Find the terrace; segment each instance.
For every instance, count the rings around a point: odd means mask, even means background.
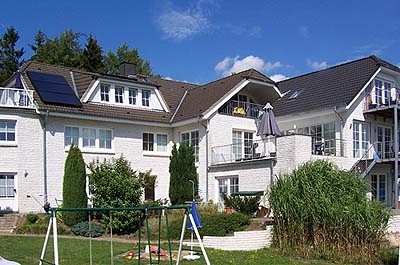
[[[34,106],[32,101],[33,95],[33,91],[31,90],[27,90],[15,88],[8,88],[0,87],[0,107],[8,107],[29,108],[33,108]]]
[[[230,100],[222,106],[219,110],[219,113],[222,114],[250,118],[257,118],[261,117],[263,113],[263,109],[264,105],[234,100]]]

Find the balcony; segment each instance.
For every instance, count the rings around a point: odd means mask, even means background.
[[[259,160],[264,159],[271,158],[276,156],[276,138],[272,137],[265,140],[246,141],[238,143],[219,146],[213,147],[211,149],[211,165],[219,165],[229,163],[235,163],[251,161]]]
[[[387,88],[377,89],[375,86],[374,89],[368,93],[367,92],[365,97],[364,104],[364,112],[376,112],[393,109],[396,104],[400,106],[400,100],[399,96],[400,94],[400,90],[399,89],[394,87],[392,88]]]
[[[260,118],[263,113],[263,105],[245,102],[242,101],[230,100],[221,107],[218,112],[221,114],[223,114],[242,117],[253,118]]]
[[[31,99],[33,98],[33,92],[32,90],[28,90],[12,88],[6,88],[0,87],[0,107],[10,107],[29,108],[33,108],[34,106]]]
[[[312,145],[311,148],[312,155],[331,156],[343,157],[346,153],[346,148],[348,145],[347,141],[340,139],[326,138],[311,136],[312,141],[311,142]]]

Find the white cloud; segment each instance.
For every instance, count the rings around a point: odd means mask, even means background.
[[[179,10],[168,7],[163,10],[157,20],[157,23],[165,38],[173,39],[178,40],[182,40],[187,38],[195,34],[203,32],[210,27],[210,22],[207,16],[203,10],[203,1],[198,1],[193,7],[183,10]]]
[[[221,61],[217,63],[214,69],[223,76],[227,76],[233,73],[241,72],[241,71],[253,68],[259,71],[270,71],[276,68],[285,66],[279,61],[275,62],[265,62],[261,57],[250,55],[242,59],[238,56],[234,57],[226,57]]]
[[[328,67],[328,63],[325,61],[320,61],[322,62],[307,60],[307,65],[312,68],[316,70],[319,70],[324,69]]]
[[[271,76],[270,75],[270,79],[271,79],[276,82],[278,82],[286,79],[289,77],[284,76],[286,75],[280,74],[275,74]]]

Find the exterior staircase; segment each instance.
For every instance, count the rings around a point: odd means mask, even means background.
[[[370,156],[371,150],[373,151],[375,146],[379,143],[377,142],[373,144],[372,144],[359,160],[356,162],[350,170],[350,172],[354,172],[360,176],[360,178],[364,178],[372,169],[379,161],[379,156],[375,155],[371,159]]]
[[[4,214],[0,213],[0,234],[8,234],[13,233],[16,228],[18,221],[19,215],[14,213],[6,213]]]

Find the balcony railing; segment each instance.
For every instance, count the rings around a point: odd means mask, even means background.
[[[263,113],[263,108],[264,106],[262,105],[251,103],[240,101],[231,100],[226,103],[219,109],[219,113],[224,114],[252,118],[260,118]]]
[[[347,145],[345,140],[341,139],[331,139],[319,137],[311,136],[312,142],[312,146],[311,151],[313,155],[332,156],[337,156],[341,157],[345,156],[346,152],[346,147]]]
[[[31,100],[31,99],[33,95],[33,91],[32,90],[28,90],[12,88],[6,88],[0,87],[0,106],[17,107],[33,108],[33,104]]]
[[[276,137],[272,137],[264,140],[256,140],[248,141],[232,144],[212,147],[211,152],[212,155],[211,160],[211,164],[214,165],[229,163],[257,160],[276,156]]]
[[[400,97],[399,99],[400,92],[399,88],[394,88],[394,87],[389,89],[383,88],[385,89],[379,89],[378,93],[376,90],[378,88],[374,88],[374,90],[370,92],[366,95],[364,106],[364,110],[369,110],[385,108],[392,107],[396,105],[396,101],[397,99],[397,103],[400,107]]]

